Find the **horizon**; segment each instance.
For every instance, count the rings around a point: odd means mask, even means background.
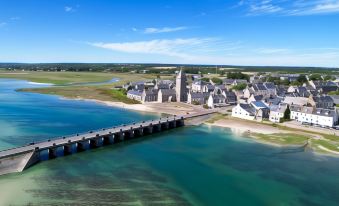
[[[0,54],[0,62],[7,63],[39,64],[50,63],[62,63],[143,64],[195,65],[210,65],[260,67],[312,67],[339,68],[339,43],[337,39],[339,32],[337,25],[339,18],[339,0],[294,1],[290,0],[234,0],[225,2],[221,0],[206,1],[202,0],[171,1],[165,0],[160,1],[146,0],[141,2],[136,0],[118,1],[107,1],[93,2],[88,0],[80,1],[72,0],[68,1],[64,0],[55,2],[39,0],[33,1],[4,0],[0,2],[1,8],[5,8],[0,15],[0,43],[2,47]]]

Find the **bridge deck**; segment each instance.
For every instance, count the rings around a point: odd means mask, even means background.
[[[173,116],[156,120],[147,121],[141,122],[120,126],[104,129],[76,135],[58,138],[41,142],[10,149],[2,151],[0,151],[0,158],[2,158],[29,152],[39,148],[39,150],[45,150],[51,148],[60,147],[65,145],[69,145],[71,143],[75,143],[92,139],[98,136],[102,136],[114,134],[118,133],[122,131],[129,131],[131,128],[136,129],[141,125],[144,127],[151,125],[155,125],[161,123],[166,123],[167,121],[171,121],[178,120],[182,118],[185,119],[212,114],[216,112],[212,110],[180,116]]]

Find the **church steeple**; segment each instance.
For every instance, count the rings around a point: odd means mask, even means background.
[[[187,90],[186,83],[187,85],[187,80],[185,72],[181,69],[177,75],[176,78],[176,98],[177,102],[186,102],[187,100]]]

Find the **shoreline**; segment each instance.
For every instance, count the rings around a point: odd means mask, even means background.
[[[203,109],[196,106],[183,103],[172,102],[170,103],[157,103],[159,102],[140,104],[128,104],[121,102],[106,101],[94,99],[78,98],[70,98],[57,95],[61,98],[59,99],[68,100],[85,101],[89,102],[93,102],[98,104],[105,105],[111,107],[119,108],[141,112],[146,112],[159,114],[172,115],[183,115],[189,113],[195,113]]]
[[[286,130],[266,124],[238,119],[221,118],[213,122],[209,123],[205,121],[201,123],[205,124],[220,127],[229,128],[235,134],[241,133],[241,136],[245,137],[250,138],[256,142],[261,144],[265,144],[277,147],[288,147],[299,146],[295,144],[281,144],[271,141],[264,140],[254,134],[262,134],[267,135],[280,133],[291,133],[291,131]],[[106,101],[94,99],[78,98],[70,98],[59,95],[55,95],[61,99],[66,100],[72,100],[93,102],[95,103],[117,108],[131,110],[138,112],[151,113],[161,115],[181,115],[196,112],[200,110],[205,110],[201,107],[200,107],[183,103],[178,103],[174,102],[170,103],[157,103],[131,104],[127,104],[122,102]],[[317,154],[337,157],[339,156],[339,152],[331,150],[327,148],[320,145],[316,145],[316,149],[313,149],[312,146],[307,146],[312,149],[313,153]],[[311,131],[305,132],[300,131],[296,133],[303,134],[308,134],[313,136],[311,139],[316,137],[317,135],[316,139],[319,139],[319,135],[314,134],[313,135]],[[30,84],[35,84],[34,82],[27,82]],[[42,83],[35,83],[38,84]]]
[[[249,138],[256,142],[260,144],[264,144],[276,147],[284,148],[293,147],[300,147],[306,144],[305,143],[297,144],[281,144],[274,142],[263,140],[257,137],[255,134],[263,134],[267,135],[278,134],[291,134],[291,131],[285,130],[277,127],[273,127],[272,125],[249,121],[238,119],[229,119],[223,118],[211,123],[204,121],[203,124],[219,127],[227,128],[231,130],[235,134],[239,134],[244,138]],[[92,99],[76,98],[72,98],[60,97],[61,99],[68,100],[87,101],[112,107],[136,111],[137,112],[143,112],[156,114],[163,115],[161,114],[170,115],[181,115],[187,112],[195,112],[194,109],[183,108],[183,106],[187,106],[187,104],[179,103],[180,107],[178,110],[178,104],[173,103],[158,103],[136,104],[127,104],[120,102],[105,101]],[[311,149],[313,153],[319,155],[324,156],[339,157],[339,152],[331,150],[327,148],[317,144],[316,149],[315,149],[310,146],[306,146]],[[297,131],[296,135],[297,134],[308,135],[312,135],[309,139],[319,139],[320,135],[316,134],[307,133],[303,131]],[[166,109],[164,104],[167,106],[171,105],[171,107]]]

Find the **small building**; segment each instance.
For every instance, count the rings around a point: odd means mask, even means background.
[[[291,114],[291,119],[295,120],[302,123],[306,123],[314,125],[318,125],[324,127],[332,127],[338,124],[338,118],[337,111],[334,109],[325,109],[312,107],[304,106],[292,105],[290,106]]]
[[[288,107],[288,105],[286,104],[280,104],[278,105],[274,105],[270,106],[270,110],[269,119],[271,122],[277,123],[281,123],[284,117],[285,112]]]
[[[129,90],[127,93],[127,97],[130,99],[136,100],[141,102],[142,100],[142,92],[138,90]]]
[[[160,89],[158,92],[158,102],[162,103],[165,102],[172,102],[176,101],[176,90],[172,89]]]
[[[207,103],[207,104],[209,108],[222,107],[228,106],[227,102],[226,101],[226,97],[223,95],[216,95],[212,93],[209,96]]]
[[[154,89],[147,89],[147,90],[145,89],[142,93],[142,102],[156,102],[158,99],[158,90]]]
[[[224,91],[223,94],[226,98],[226,103],[230,105],[236,105],[237,103],[237,97],[235,93],[230,91]]]
[[[234,117],[249,120],[255,120],[256,112],[254,108],[249,104],[237,104],[237,106],[233,107],[232,112],[232,117]]]
[[[202,105],[206,104],[210,94],[209,93],[195,92],[191,92],[191,90],[188,94],[188,102],[189,104]]]
[[[329,96],[324,96],[316,97],[310,96],[309,98],[309,102],[311,105],[316,107],[317,108],[333,108],[334,106],[334,100]]]
[[[285,97],[283,102],[289,105],[301,105],[299,106],[307,105],[309,101],[309,98],[303,97],[299,97],[287,96]]]
[[[191,88],[192,92],[199,92],[199,93],[203,91],[203,87],[207,84],[206,83],[200,80],[196,81],[195,80],[192,84]]]
[[[203,87],[203,91],[201,92],[208,93],[213,92],[215,88],[215,86],[210,84],[205,85]]]

